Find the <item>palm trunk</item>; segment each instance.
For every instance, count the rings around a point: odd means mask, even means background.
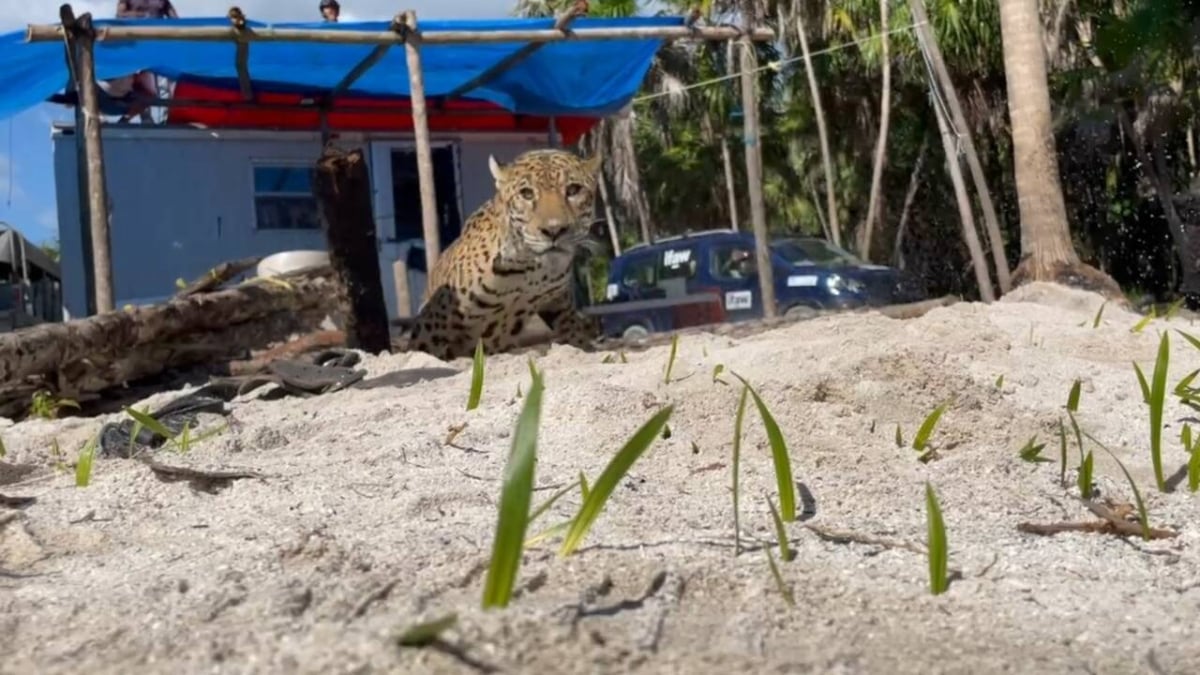
[[[1057,163],[1056,150],[1051,124],[1051,111],[1037,0],[1001,0],[999,5],[1009,112],[1012,130],[1015,179],[1021,222],[1022,265],[1032,280],[1052,280],[1060,267],[1079,265],[1080,261],[1071,241]]]
[[[886,151],[889,128],[891,89],[891,72],[888,37],[887,32],[889,24],[888,0],[880,0],[881,30],[880,34],[882,55],[882,80],[880,129],[876,147],[867,217],[860,257],[869,263],[875,225],[879,217],[879,203],[882,197],[882,177],[886,155]]]
[[[838,217],[832,160],[828,139],[823,108],[821,102],[819,89],[807,40],[801,9],[795,12],[797,29],[815,114],[823,164],[826,185],[827,217],[834,244],[841,247],[841,230]]]
[[[947,169],[955,192],[963,230],[964,240],[967,246],[974,270],[981,297],[984,302],[993,302],[995,298],[987,263],[979,238],[970,200],[958,157],[954,134],[950,130],[945,113],[935,102],[933,107],[940,131],[944,150]]]

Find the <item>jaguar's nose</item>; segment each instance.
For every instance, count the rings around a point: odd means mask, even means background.
[[[557,241],[565,235],[568,229],[567,225],[558,221],[550,221],[540,227],[540,232],[548,239],[552,241]]]

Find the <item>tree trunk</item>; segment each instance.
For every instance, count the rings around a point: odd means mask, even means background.
[[[332,266],[342,286],[346,304],[346,324],[347,346],[374,354],[390,352],[391,340],[381,278],[368,170],[362,150],[356,149],[347,153],[330,144],[326,146],[317,163],[314,179],[313,190],[321,216]]]
[[[1018,268],[1015,283],[1040,280],[1065,282],[1090,287],[1114,298],[1123,298],[1118,285],[1107,275],[1081,263],[1072,243],[1061,186],[1051,122],[1051,111],[1041,27],[1037,0],[1000,0],[999,6],[1009,113],[1012,132],[1015,179],[1021,223],[1022,260]]]
[[[808,44],[801,10],[795,12],[796,28],[800,43],[816,119],[826,185],[827,219],[835,246],[841,246],[841,230],[839,222],[832,159],[826,128],[824,113],[812,59]]]
[[[739,222],[734,170],[728,140],[727,138],[722,137],[722,151],[730,222],[731,229],[735,231],[739,230]]]
[[[276,278],[284,283],[254,282],[227,289],[169,300],[163,304],[107,313],[60,323],[47,323],[0,335],[0,391],[17,386],[27,377],[53,374],[79,361],[113,362],[126,358],[139,349],[165,343],[186,342],[206,333],[217,333],[237,324],[260,320],[277,313],[300,314],[310,310],[332,310],[330,268],[322,268]]]
[[[888,0],[880,0],[881,30],[880,34],[882,55],[882,85],[880,111],[880,128],[876,146],[869,203],[861,254],[864,261],[869,262],[875,226],[879,217],[879,203],[882,198],[882,178],[886,154],[890,115],[891,89],[891,70],[888,31],[889,23]]]
[[[906,267],[902,251],[903,239],[906,231],[911,209],[920,185],[920,178],[928,147],[928,135],[923,138],[911,176],[903,204],[900,218],[895,237],[893,259],[895,265],[902,270]]]
[[[612,247],[614,257],[621,255],[621,248],[614,215],[610,199],[610,195],[607,185],[607,178],[602,169],[598,178],[599,189],[605,215],[606,227]]]
[[[997,269],[997,276],[1002,294],[1011,289],[1011,277],[997,215],[967,121],[930,24],[923,0],[908,0],[914,19],[918,26],[917,30],[928,52],[929,58],[946,99],[950,114],[963,145],[973,184],[979,197],[986,230],[992,247],[993,259]],[[1039,36],[1037,45],[1042,48]]]
[[[988,303],[995,301],[995,296],[986,260],[979,238],[970,200],[958,157],[954,134],[950,131],[946,115],[935,101],[933,107],[941,135],[947,168],[956,196],[964,237],[969,253],[982,300]]]

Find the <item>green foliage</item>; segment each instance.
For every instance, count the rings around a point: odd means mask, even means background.
[[[948,564],[948,543],[943,518],[936,494],[931,484],[926,482],[925,487],[927,522],[927,553],[929,573],[929,583],[931,594],[938,595],[945,592],[949,587]]]
[[[472,368],[471,385],[467,405],[467,410],[470,411],[476,409],[480,403],[482,394],[484,380],[485,356],[482,344],[482,340],[478,340],[476,348],[473,356]]]
[[[1166,485],[1163,470],[1161,452],[1163,415],[1166,391],[1166,380],[1169,362],[1169,333],[1163,331],[1151,383],[1149,400],[1150,416],[1150,448],[1156,484],[1160,492],[1166,492]]]
[[[755,403],[766,432],[771,450],[778,487],[782,517],[785,522],[791,522],[796,519],[795,490],[793,483],[791,465],[787,446],[777,422],[755,390],[743,377],[734,373],[735,377],[742,381]]]
[[[76,469],[75,482],[77,487],[87,487],[91,482],[92,469],[96,446],[99,440],[99,436],[92,436],[85,444],[81,451],[76,464]]]
[[[457,620],[457,614],[452,613],[430,621],[417,624],[408,628],[397,637],[397,643],[402,647],[425,647],[434,644],[439,638],[441,634],[456,624]]]
[[[31,400],[30,415],[48,420],[57,419],[61,410],[67,408],[80,409],[79,403],[69,398],[60,398],[45,390],[39,390],[32,395]]]
[[[735,543],[735,556],[740,552],[740,520],[739,497],[739,475],[742,432],[749,385],[744,383],[736,412],[731,464],[733,511]]]

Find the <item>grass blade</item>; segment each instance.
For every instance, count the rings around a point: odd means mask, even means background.
[[[7,455],[7,451],[3,441],[2,437],[0,437],[0,459],[3,459]]]
[[[535,509],[529,516],[528,523],[532,524],[535,520],[551,508],[556,501],[579,485],[579,480],[562,488]],[[583,489],[586,490],[586,485]]]
[[[1060,444],[1060,485],[1065,486],[1066,465],[1067,451],[1067,443],[1064,425],[1060,417],[1058,421],[1058,428]]]
[[[1024,461],[1032,463],[1052,462],[1053,461],[1040,455],[1041,451],[1045,448],[1045,444],[1036,444],[1036,434],[1023,446],[1019,452],[1019,457]]]
[[[1069,393],[1067,405],[1067,410],[1072,413],[1078,411],[1079,403],[1081,392],[1081,381],[1076,378]]]
[[[523,550],[533,486],[537,447],[537,437],[540,421],[543,386],[542,378],[530,361],[530,368],[533,379],[530,390],[516,424],[511,451],[507,461],[491,560],[485,584],[482,607],[505,607],[510,601]]]
[[[768,546],[762,546],[767,558],[769,567],[778,589],[785,601],[790,606],[794,606],[795,602],[794,595],[783,579],[779,569]]]
[[[720,378],[720,374],[724,371],[724,364],[715,364],[712,374],[712,379],[713,383],[728,384]]]
[[[1004,375],[1000,374],[996,379],[994,385],[996,389],[1003,389],[1004,379]]]
[[[166,440],[174,440],[175,434],[158,420],[148,414],[136,410],[127,406],[124,410],[137,424]]]
[[[776,508],[773,502],[768,496],[766,500],[770,510],[775,528],[781,557],[785,562],[791,561],[794,557],[789,545],[789,540],[784,525]]]
[[[1138,380],[1143,399],[1143,402],[1148,404],[1150,400],[1150,387],[1144,373],[1136,362],[1133,362],[1133,366]]]
[[[479,405],[481,400],[484,378],[485,356],[481,340],[478,340],[473,359],[471,385],[469,393],[469,397],[466,410],[469,411],[476,409]]]
[[[564,540],[559,552],[559,557],[565,557],[577,548],[602,510],[606,502],[621,480],[635,462],[650,446],[658,436],[673,411],[673,406],[668,406],[656,414],[638,430],[612,459],[592,486],[586,499],[572,521],[572,525]]]
[[[942,513],[934,490],[931,484],[926,482],[926,498],[928,541],[928,558],[930,591],[934,596],[945,592],[949,587],[948,570],[948,545]]]
[[[87,442],[82,449],[76,464],[76,470],[75,483],[77,487],[87,487],[90,483],[94,457],[98,436],[93,436]]]
[[[735,556],[740,553],[740,522],[739,489],[740,451],[744,417],[749,388],[744,384],[735,417],[735,426],[732,456],[732,486],[735,535]]]
[[[1194,493],[1200,490],[1200,449],[1193,447],[1190,452],[1187,469],[1189,491]]]
[[[1100,326],[1101,318],[1102,320],[1103,313],[1108,301],[1106,299],[1101,305],[1098,310],[1094,318],[1092,325],[1093,328],[1096,329]]]
[[[666,365],[664,376],[664,384],[669,384],[671,380],[671,375],[677,354],[679,337],[677,333],[672,338],[670,351],[668,361]]]
[[[1163,332],[1152,378],[1149,403],[1150,407],[1150,448],[1156,484],[1160,492],[1166,492],[1166,485],[1163,473],[1161,453],[1162,422],[1166,392],[1166,382],[1169,360],[1169,332]]]
[[[792,523],[796,517],[795,492],[788,449],[779,426],[765,404],[754,389],[744,378],[735,374],[747,388],[755,403],[765,428],[772,454],[779,493],[780,505],[783,521]]]
[[[919,452],[924,451],[931,435],[940,418],[950,403],[946,402],[940,405],[929,414],[922,423],[913,439],[912,448]]]
[[[1200,339],[1197,338],[1181,330],[1177,329],[1175,330],[1190,343],[1196,349],[1200,350]]]
[[[1149,313],[1140,320],[1131,330],[1132,333],[1140,333],[1152,320],[1156,318],[1156,311],[1154,307],[1151,307]]]
[[[1090,499],[1092,490],[1094,462],[1092,452],[1088,451],[1080,465],[1078,477],[1078,488],[1083,499]]]
[[[404,631],[397,639],[398,644],[403,647],[423,647],[428,646],[436,642],[441,633],[453,626],[457,620],[457,615],[452,613],[446,616],[430,621],[421,623],[413,626]]]
[[[1151,536],[1150,527],[1148,521],[1148,511],[1136,483],[1124,465],[1115,454],[1102,443],[1088,433],[1088,438],[1112,457],[1124,474],[1133,493],[1139,516],[1139,522],[1141,526],[1144,540],[1150,540]]]

